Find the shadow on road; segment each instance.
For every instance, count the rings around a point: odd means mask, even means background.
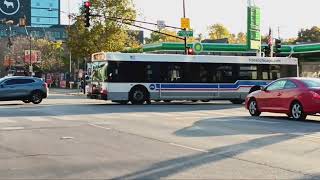
[[[266,137],[259,138],[242,143],[227,146],[218,148],[211,149],[208,153],[199,153],[194,155],[182,157],[161,162],[155,164],[145,169],[132,173],[114,178],[115,179],[152,179],[167,178],[178,173],[182,172],[205,165],[215,163],[229,158],[233,158],[238,155],[249,151],[265,147],[270,145],[279,143],[300,137],[297,135],[284,134],[282,135],[274,135]],[[309,177],[313,177],[305,174],[302,178]]]
[[[309,134],[317,132],[320,132],[320,121],[292,121],[287,118],[283,117],[259,117],[261,118],[253,117],[224,117],[222,118],[214,118],[206,119],[198,121],[191,126],[182,129],[175,132],[175,135],[183,137],[203,137],[222,136],[245,135],[258,135],[287,134],[294,133],[292,134],[297,134],[301,133],[305,134]],[[310,123],[313,123],[319,126],[305,126]]]
[[[249,141],[208,150],[208,152],[200,153],[194,155],[177,158],[157,163],[145,169],[118,177],[114,179],[152,179],[167,178],[173,175],[208,164],[215,163],[229,158],[233,158],[240,154],[253,150],[259,149],[264,147],[294,139],[307,135],[310,135],[314,133],[320,132],[320,126],[303,126],[303,122],[298,122],[288,123],[287,119],[275,120],[264,118],[258,118],[236,117],[228,118],[222,117],[224,118],[217,118],[205,119],[195,123],[190,127],[179,130],[174,133],[178,136],[189,137],[229,136],[234,135],[268,135],[265,137],[257,138]],[[318,179],[320,176],[318,175],[301,174],[302,178],[313,178]],[[261,123],[265,120],[265,124],[261,127]],[[287,170],[292,172],[292,170]]]

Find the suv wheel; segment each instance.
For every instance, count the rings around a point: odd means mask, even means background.
[[[40,104],[41,103],[43,98],[41,93],[39,92],[33,92],[31,96],[31,102],[34,104]]]

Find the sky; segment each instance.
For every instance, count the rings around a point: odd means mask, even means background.
[[[320,0],[306,0],[302,1],[294,0],[254,0],[254,4],[261,8],[262,20],[261,30],[263,35],[268,33],[270,27],[272,28],[276,37],[279,35],[278,30],[279,29],[281,38],[287,38],[296,37],[300,28],[310,28],[313,26],[320,26],[320,13],[319,9],[320,5]],[[222,23],[229,29],[231,33],[246,32],[246,28],[247,0],[185,0],[186,4],[186,15],[191,21],[191,26],[194,30],[194,35],[201,33],[207,36],[208,32],[208,26],[217,23]],[[151,22],[155,22],[158,20],[164,20],[167,25],[174,26],[180,26],[180,19],[183,15],[182,0],[132,0],[139,14],[137,20],[141,20]],[[68,12],[68,1],[70,1],[70,11],[73,13],[77,11],[83,0],[61,0],[62,11]],[[62,23],[67,24],[67,16],[62,13]]]

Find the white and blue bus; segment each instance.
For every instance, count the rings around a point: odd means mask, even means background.
[[[298,60],[294,58],[273,57],[275,58],[259,57],[229,56],[220,56],[198,55],[193,56],[187,55],[142,54],[118,53],[103,53],[97,53],[92,55],[92,61],[91,65],[92,69],[91,81],[88,96],[95,97],[123,104],[131,103],[136,104],[150,103],[152,101],[161,101],[169,102],[175,100],[201,101],[206,102],[212,100],[229,100],[235,104],[239,104],[243,103],[248,93],[258,90],[273,80],[284,77],[297,77],[299,73]]]

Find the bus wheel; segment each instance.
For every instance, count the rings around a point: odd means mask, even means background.
[[[130,101],[132,104],[139,105],[144,104],[144,103],[147,99],[147,94],[146,90],[143,89],[139,87],[135,87],[137,88],[133,88],[130,92]]]
[[[210,102],[210,100],[200,100],[203,102]]]
[[[169,103],[172,101],[170,100],[163,100],[164,102]]]
[[[233,104],[242,104],[246,101],[241,99],[240,99],[234,99],[236,100],[231,100],[229,101]]]
[[[198,102],[198,100],[190,100],[195,103],[196,102]]]

